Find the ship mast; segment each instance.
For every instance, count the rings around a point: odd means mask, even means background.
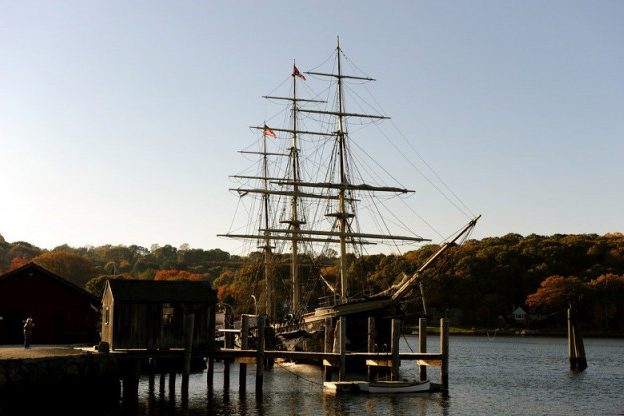
[[[265,230],[263,234],[264,247],[263,245],[264,259],[265,295],[265,312],[271,321],[275,318],[273,303],[274,303],[273,288],[273,279],[271,275],[271,269],[272,251],[270,235],[268,230],[270,225],[269,220],[269,198],[270,194],[268,193],[269,185],[268,159],[267,144],[267,136],[263,134],[263,180],[265,192],[262,197],[264,208],[264,220]]]
[[[337,79],[338,91],[338,128],[337,133],[340,170],[340,182],[341,186],[339,191],[338,212],[340,248],[340,273],[341,303],[347,302],[348,298],[348,282],[346,258],[346,237],[345,237],[347,221],[346,220],[345,193],[345,186],[348,182],[345,173],[345,137],[344,114],[343,89],[341,66],[341,54],[339,41],[338,37],[337,44],[337,67],[338,75]]]
[[[414,235],[410,236],[360,232],[354,223],[358,191],[369,194],[381,192],[404,194],[414,191],[398,187],[380,186],[357,182],[357,177],[351,171],[349,137],[347,123],[348,118],[388,119],[387,116],[347,112],[345,104],[345,89],[347,80],[366,81],[375,81],[371,78],[343,74],[342,51],[338,37],[336,49],[337,70],[330,73],[316,72],[298,72],[293,60],[292,85],[291,93],[286,96],[263,96],[267,99],[287,101],[292,119],[288,128],[269,128],[265,126],[252,126],[253,129],[264,130],[264,140],[261,152],[240,152],[262,154],[262,170],[258,176],[234,176],[240,179],[258,180],[257,184],[262,186],[240,187],[235,189],[241,198],[250,195],[262,195],[263,216],[258,228],[248,234],[220,234],[230,238],[255,239],[262,242],[258,247],[263,249],[267,315],[274,321],[276,312],[272,262],[274,256],[272,242],[287,241],[291,247],[291,312],[297,317],[302,313],[299,254],[303,243],[339,244],[339,267],[340,305],[350,302],[347,245],[355,244],[359,245],[376,244],[373,240],[386,240],[420,242],[430,240]],[[333,155],[330,159],[330,173],[324,181],[302,180],[300,160],[301,136],[324,137],[334,139]],[[333,109],[321,108],[302,104],[327,104],[327,101],[297,98],[298,77],[305,79],[303,74],[336,79],[336,101]],[[330,228],[308,229],[302,203],[309,200],[319,205],[324,199],[329,203],[329,209],[324,215],[332,219]],[[321,120],[317,125],[321,128],[301,129],[300,115],[307,114],[326,116],[333,119],[332,130],[328,132]],[[277,153],[268,152],[267,136],[277,138],[276,133],[281,133],[290,138],[289,150]],[[269,177],[269,157],[287,157],[289,167],[282,177]],[[273,204],[273,197],[284,197],[286,217],[279,220],[279,224],[275,224],[270,211]]]
[[[292,101],[292,143],[290,151],[290,155],[292,171],[293,195],[291,201],[291,216],[289,226],[293,231],[291,235],[291,269],[292,291],[292,312],[296,314],[299,312],[300,304],[300,290],[299,273],[298,250],[298,233],[301,223],[299,220],[298,207],[298,197],[297,195],[299,191],[298,184],[300,182],[298,150],[297,143],[297,96],[296,92],[297,80],[297,76],[294,70],[296,67],[293,60],[293,72],[292,76],[293,80]]]
[[[335,217],[337,223],[340,257],[340,303],[346,303],[349,299],[349,289],[347,255],[347,240],[356,235],[350,231],[350,221],[356,214],[347,211],[347,190],[356,189],[350,182],[348,171],[347,155],[348,149],[347,140],[348,134],[345,121],[346,117],[360,117],[378,119],[384,119],[389,118],[384,116],[350,113],[345,112],[343,84],[344,79],[352,79],[374,81],[372,78],[343,75],[341,58],[342,52],[340,46],[339,38],[337,38],[336,54],[337,58],[337,74],[332,74],[312,72],[307,72],[315,75],[333,77],[337,79],[337,111],[301,110],[307,112],[321,114],[327,114],[335,116],[337,121],[337,129],[335,133],[337,142],[338,162],[338,176],[337,181],[338,197],[337,212],[328,214]],[[396,188],[391,191],[408,192],[410,191]],[[385,190],[381,188],[370,187],[371,190]]]

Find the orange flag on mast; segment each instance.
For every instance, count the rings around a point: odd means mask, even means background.
[[[294,64],[293,66],[293,71],[292,75],[295,76],[299,77],[304,80],[306,79],[305,77],[298,69]]]
[[[276,136],[275,132],[271,129],[265,124],[264,123],[263,134],[265,137],[267,136],[271,137],[276,138]]]

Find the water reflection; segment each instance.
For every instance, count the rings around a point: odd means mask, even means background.
[[[249,367],[247,385],[242,389],[238,382],[229,385],[232,378],[239,381],[235,367],[231,367],[230,378],[225,375],[226,366],[218,363],[215,367],[214,387],[207,380],[207,372],[192,374],[186,381],[181,375],[171,374],[158,374],[142,378],[136,388],[126,388],[122,390],[131,395],[133,391],[137,392],[135,396],[122,396],[121,401],[123,414],[152,416],[161,415],[260,415],[280,413],[291,415],[339,415],[362,414],[367,415],[388,414],[403,414],[428,415],[435,414],[448,415],[448,397],[440,393],[428,393],[404,395],[371,395],[361,394],[345,395],[325,394],[322,388],[322,372],[314,366],[294,365],[277,366],[274,370],[266,372],[264,394],[258,395],[255,391],[255,368]]]
[[[187,382],[179,375],[159,374],[139,378],[133,388],[127,379],[124,385],[118,381],[61,386],[50,383],[21,395],[16,392],[0,392],[0,416],[56,414],[90,416],[156,416],[243,415],[247,416],[280,414],[291,415],[325,415],[330,416],[407,414],[433,416],[445,416],[471,414],[503,414],[508,415],[547,414],[551,415],[596,414],[615,415],[622,412],[622,392],[624,388],[624,366],[621,352],[624,348],[624,340],[586,340],[589,369],[582,373],[569,372],[564,339],[507,339],[499,337],[492,341],[475,337],[457,337],[451,339],[450,393],[430,393],[399,395],[323,395],[321,371],[314,367],[298,366],[277,367],[264,373],[264,394],[260,396],[255,393],[255,369],[253,365],[248,366],[246,392],[239,391],[238,366],[231,365],[232,385],[226,389],[223,363],[214,363],[214,386],[207,382],[207,372],[191,374]],[[400,372],[407,378],[415,378],[418,374],[415,364],[404,363]],[[430,369],[429,376],[435,381],[436,371]],[[536,383],[535,380],[549,380],[549,383]]]
[[[89,380],[78,383],[64,384],[52,383],[30,386],[27,390],[21,389],[4,389],[0,391],[0,416],[47,414],[62,411],[63,415],[105,416],[123,414],[121,403],[121,388],[119,380],[109,379],[103,380]]]

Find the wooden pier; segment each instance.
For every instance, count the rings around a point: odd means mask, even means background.
[[[347,371],[351,364],[359,368],[368,368],[368,377],[369,381],[382,374],[388,374],[390,380],[400,380],[399,369],[402,361],[415,361],[419,367],[420,380],[427,380],[427,367],[440,367],[440,383],[433,383],[436,387],[444,391],[448,390],[449,351],[448,346],[448,322],[444,319],[440,319],[440,352],[427,352],[426,319],[421,319],[419,323],[419,352],[405,353],[399,352],[399,340],[401,323],[398,319],[392,321],[393,333],[390,351],[384,352],[372,351],[374,345],[370,343],[369,352],[346,352],[342,354],[331,352],[314,352],[271,350],[265,350],[264,330],[266,323],[265,316],[257,316],[257,348],[251,349],[248,344],[249,326],[248,317],[244,316],[240,330],[225,330],[225,348],[209,351],[172,350],[168,351],[134,351],[114,352],[124,363],[125,373],[124,384],[137,384],[142,367],[136,363],[140,360],[145,361],[148,356],[152,372],[163,372],[162,363],[178,362],[176,367],[169,370],[175,375],[182,367],[182,390],[187,387],[191,365],[190,360],[204,360],[206,364],[207,384],[209,391],[214,391],[214,371],[215,361],[223,361],[223,390],[229,392],[231,381],[230,373],[233,365],[239,365],[239,392],[245,393],[247,386],[247,367],[251,364],[256,365],[255,378],[255,393],[261,398],[263,389],[263,375],[266,363],[278,360],[316,364],[324,368],[324,381],[331,381],[333,373],[337,373],[340,381],[345,381],[354,376]],[[241,348],[233,348],[233,337],[235,332],[241,333]],[[179,365],[181,357],[184,361],[183,366]],[[127,393],[132,394],[133,390],[131,386]],[[166,377],[162,373],[161,382]],[[172,381],[170,376],[170,390]]]
[[[225,349],[193,351],[190,347],[192,337],[186,333],[186,348],[163,350],[116,350],[108,352],[102,349],[63,356],[57,355],[54,359],[60,363],[52,367],[48,356],[0,360],[0,388],[19,388],[19,384],[7,385],[9,381],[17,383],[23,379],[23,388],[39,383],[45,385],[47,381],[63,375],[67,366],[62,363],[77,359],[87,360],[89,373],[84,376],[91,379],[100,375],[106,379],[116,379],[121,381],[123,398],[136,397],[140,375],[149,375],[151,388],[159,377],[161,391],[167,379],[170,394],[176,390],[176,374],[182,373],[181,391],[183,397],[188,394],[189,376],[191,372],[206,370],[208,392],[214,391],[214,373],[215,361],[223,361],[223,392],[230,391],[232,365],[239,365],[239,392],[245,393],[247,386],[247,368],[249,364],[256,365],[255,378],[255,389],[257,398],[262,399],[265,366],[277,360],[312,363],[324,367],[324,381],[330,381],[333,374],[337,373],[340,381],[347,381],[357,375],[348,371],[352,364],[359,368],[368,368],[369,382],[385,374],[392,380],[399,380],[399,368],[402,361],[415,361],[419,367],[421,380],[427,379],[427,367],[436,366],[440,368],[440,383],[435,385],[443,390],[448,390],[448,324],[443,318],[440,322],[440,352],[427,352],[426,333],[426,321],[421,319],[419,329],[419,352],[400,353],[398,349],[400,326],[399,320],[392,323],[394,330],[390,351],[346,352],[342,353],[265,350],[264,330],[266,323],[265,317],[258,316],[256,348],[252,350],[246,342],[249,326],[244,319],[240,332],[243,348],[233,348],[233,332],[228,332]],[[28,374],[20,375],[19,370],[29,368]],[[38,362],[42,362],[40,371],[33,369],[38,368]],[[192,332],[191,318],[188,327]],[[28,365],[23,365],[21,361],[28,361]],[[96,375],[91,369],[98,369]],[[362,378],[362,374],[358,372],[357,377]],[[369,350],[374,348],[371,342]]]

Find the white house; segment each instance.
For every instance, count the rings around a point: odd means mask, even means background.
[[[512,312],[513,314],[513,316],[516,322],[525,322],[526,320],[527,313],[526,312],[523,308],[519,307],[518,307]]]

